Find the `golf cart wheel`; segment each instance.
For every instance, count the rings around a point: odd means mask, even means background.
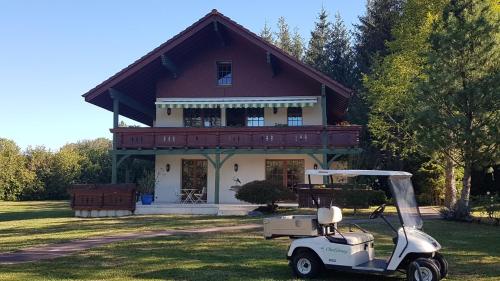
[[[294,272],[298,277],[303,278],[314,278],[318,276],[321,271],[322,267],[322,263],[319,259],[314,253],[309,250],[301,250],[293,255],[292,260],[292,267]]]
[[[448,270],[448,263],[447,261],[442,254],[438,253],[436,253],[434,257],[434,259],[438,266],[440,273],[441,278],[445,278],[447,276]]]
[[[436,262],[434,260],[427,258],[417,258],[414,262],[410,263],[407,273],[407,281],[439,281],[441,278],[439,269]],[[414,263],[415,261],[418,265],[418,268]],[[421,275],[422,279],[419,279]],[[420,275],[419,272],[419,268],[420,270]]]

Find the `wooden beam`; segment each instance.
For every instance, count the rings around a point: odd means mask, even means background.
[[[177,67],[169,57],[164,54],[162,55],[161,56],[161,60],[162,64],[172,75],[175,80],[179,75],[179,72]]]
[[[113,100],[118,100],[120,103],[125,105],[144,114],[153,119],[155,118],[154,108],[152,109],[149,108],[123,93],[112,88],[108,89],[110,95]]]
[[[215,32],[219,40],[222,47],[228,46],[229,44],[228,38],[227,37],[221,27],[221,24],[217,21],[213,21],[214,32]]]
[[[274,77],[278,74],[279,70],[279,66],[277,60],[275,56],[269,52],[266,52],[266,60],[269,65],[270,65],[272,73],[272,77]]]

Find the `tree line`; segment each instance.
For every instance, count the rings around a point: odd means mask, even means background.
[[[23,151],[11,140],[0,138],[0,200],[43,200],[64,199],[68,198],[67,188],[72,184],[81,183],[109,183],[111,178],[111,158],[109,152],[111,148],[111,143],[110,139],[100,138],[93,140],[85,140],[65,145],[56,151],[52,151],[43,146],[29,147]],[[153,167],[151,161],[136,159],[129,159],[124,165],[122,174],[128,178],[122,181],[136,182],[138,178],[142,177],[145,171]]]
[[[500,192],[500,183],[494,179],[499,176],[500,152],[500,4],[493,0],[368,0],[364,14],[354,26],[353,32],[349,32],[338,12],[332,19],[325,9],[320,10],[307,47],[295,28],[293,35],[283,16],[278,20],[276,33],[266,23],[261,32],[261,37],[354,90],[356,94],[349,103],[348,118],[350,123],[363,125],[365,129],[361,140],[364,151],[356,162],[358,168],[407,170],[412,172],[421,196],[443,198],[445,205],[459,216],[465,216],[469,213],[471,193]]]

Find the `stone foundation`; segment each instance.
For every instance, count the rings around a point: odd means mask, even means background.
[[[95,217],[115,217],[128,216],[133,214],[133,212],[128,210],[76,210],[75,212],[75,216],[78,217],[88,218]]]

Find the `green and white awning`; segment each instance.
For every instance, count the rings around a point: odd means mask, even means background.
[[[313,107],[318,102],[318,98],[313,96],[299,96],[293,97],[245,97],[223,98],[158,98],[155,104],[159,108],[254,108],[277,107]]]

